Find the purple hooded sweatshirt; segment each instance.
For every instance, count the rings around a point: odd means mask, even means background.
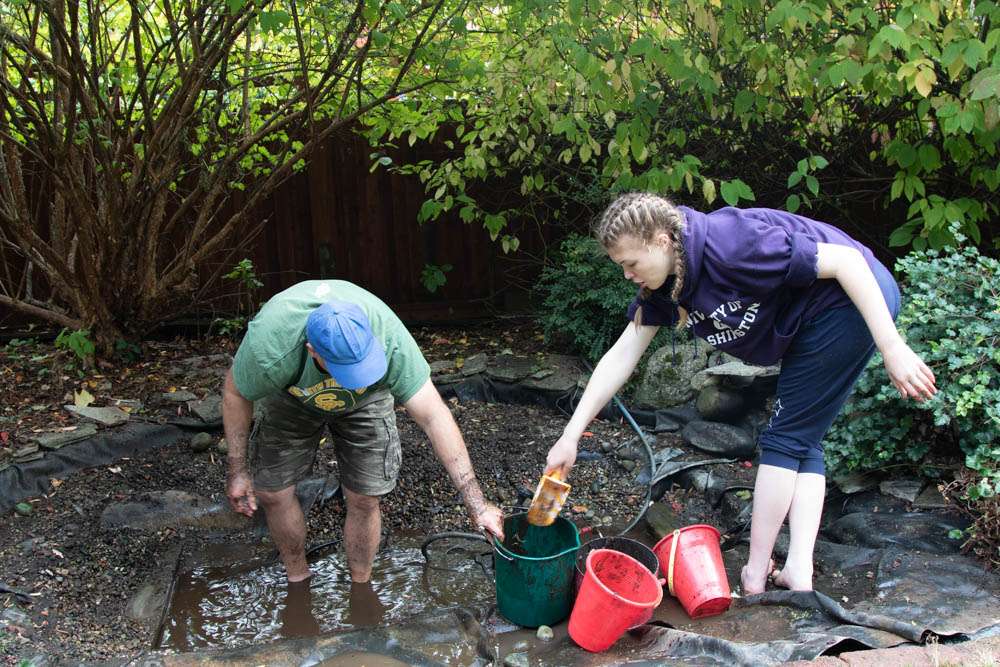
[[[844,245],[858,249],[871,267],[877,261],[869,249],[832,225],[778,210],[724,208],[705,214],[686,207],[678,207],[686,221],[682,235],[686,258],[686,273],[678,301],[689,313],[688,325],[696,335],[715,347],[745,362],[758,365],[772,365],[779,361],[803,323],[819,313],[852,303],[835,279],[816,279],[817,243]],[[629,306],[628,314],[631,319],[641,304],[644,325],[673,326],[680,316],[669,295],[676,278],[672,276],[643,303],[640,296]]]

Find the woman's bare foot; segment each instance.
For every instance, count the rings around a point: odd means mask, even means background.
[[[749,571],[749,566],[743,566],[741,573],[741,582],[744,595],[751,595],[764,592],[765,588],[766,582],[774,566],[774,561],[770,560],[768,566],[768,572],[758,574]]]
[[[813,590],[811,572],[809,576],[797,577],[790,570],[786,563],[786,568],[779,570],[773,570],[773,579],[776,586],[794,591],[809,591]]]

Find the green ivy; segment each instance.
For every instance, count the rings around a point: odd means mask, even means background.
[[[890,465],[919,463],[935,445],[945,452],[966,453],[968,466],[974,470],[990,471],[995,479],[1000,437],[1000,297],[1000,261],[980,254],[953,225],[952,230],[960,244],[956,249],[914,251],[896,264],[903,277],[901,282],[902,302],[897,325],[911,347],[934,371],[939,394],[924,404],[902,399],[889,380],[880,355],[876,355],[859,382],[849,403],[827,435],[826,461],[829,468],[875,469]]]

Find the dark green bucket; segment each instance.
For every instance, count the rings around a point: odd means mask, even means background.
[[[505,539],[501,546],[493,537],[495,580],[498,611],[510,622],[527,627],[556,624],[567,618],[572,610],[575,576],[575,558],[580,545],[578,529],[567,519],[557,517],[554,523],[544,527],[534,526],[526,521],[526,512],[507,517],[504,522]]]

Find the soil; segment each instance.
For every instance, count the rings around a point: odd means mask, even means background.
[[[192,529],[163,528],[154,532],[104,527],[97,518],[108,505],[144,492],[172,489],[184,490],[219,501],[224,498],[225,456],[214,448],[196,453],[186,437],[156,451],[75,472],[62,479],[52,479],[48,493],[28,500],[0,521],[0,664],[49,661],[122,662],[150,647],[151,627],[129,619],[125,607],[135,592],[177,547],[189,553],[210,537]],[[179,339],[147,342],[134,359],[119,357],[83,368],[71,351],[25,337],[0,348],[0,468],[28,444],[32,433],[77,427],[79,420],[63,407],[87,393],[95,406],[112,405],[120,399],[138,399],[142,404],[132,415],[146,421],[162,420],[184,410],[163,399],[166,392],[186,390],[200,397],[219,392],[220,378],[236,345],[230,340]],[[568,416],[546,408],[450,400],[486,498],[508,509],[534,490],[548,449],[560,434]],[[417,528],[427,534],[472,528],[444,469],[435,459],[422,432],[401,408],[397,415],[403,446],[403,468],[397,488],[382,500],[385,531]],[[640,510],[647,490],[611,456],[574,468],[572,506],[564,510],[580,527],[606,522],[624,526]],[[429,361],[509,351],[535,358],[568,350],[543,340],[538,327],[529,322],[505,322],[458,328],[419,328],[413,333]],[[335,541],[341,534],[343,508],[340,500],[309,512],[308,521],[310,543]],[[581,443],[581,450],[601,451],[620,446],[636,436],[628,424],[595,422]],[[707,508],[674,490],[664,498],[689,523],[714,522]],[[316,460],[314,475],[336,474],[332,453],[324,443]],[[261,539],[237,532],[223,537],[236,541]],[[181,374],[178,362],[192,359],[202,360]]]

